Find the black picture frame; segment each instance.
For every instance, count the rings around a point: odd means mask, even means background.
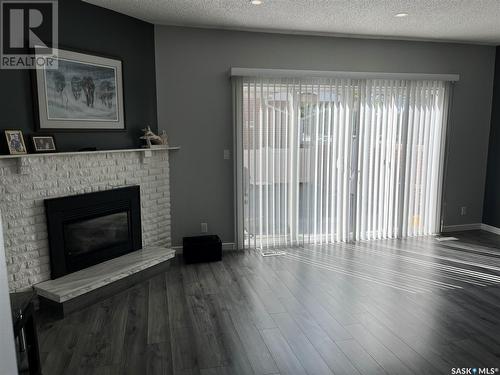
[[[57,152],[57,147],[56,143],[55,138],[53,135],[45,134],[41,134],[39,135],[31,135],[31,145],[33,149],[33,152],[38,153],[53,153]],[[37,141],[44,140],[45,140],[49,139],[51,140],[48,142],[51,142],[53,147],[49,148],[41,148],[40,142],[37,145]]]

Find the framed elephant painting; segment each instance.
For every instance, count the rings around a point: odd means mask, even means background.
[[[122,64],[120,60],[59,49],[55,54],[55,63],[49,67],[37,68],[36,73],[36,88],[38,107],[38,130],[62,131],[69,130],[125,130],[123,100]]]

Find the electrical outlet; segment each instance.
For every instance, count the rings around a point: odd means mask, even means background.
[[[467,213],[467,207],[465,206],[461,206],[460,209],[460,214],[461,216],[465,216]]]
[[[208,224],[206,223],[201,223],[201,233],[208,233]]]

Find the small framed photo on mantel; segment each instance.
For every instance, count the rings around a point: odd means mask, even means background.
[[[49,135],[34,135],[30,138],[32,139],[33,149],[36,153],[44,153],[57,152],[54,137]]]
[[[10,155],[22,155],[27,154],[27,151],[23,136],[22,130],[5,130],[4,132],[7,145]]]

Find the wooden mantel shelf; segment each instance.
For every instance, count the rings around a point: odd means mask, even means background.
[[[95,154],[124,153],[131,153],[133,152],[142,153],[142,163],[148,163],[154,152],[168,150],[166,151],[180,150],[180,146],[167,146],[165,147],[146,148],[126,149],[100,150],[94,151],[68,152],[43,153],[39,153],[16,155],[0,155],[0,161],[11,159],[17,160],[17,170],[19,174],[29,174],[29,168],[25,167],[30,164],[29,160],[35,158],[55,157],[62,156],[94,155]]]
[[[168,150],[178,150],[182,147],[178,146],[166,146],[168,147],[148,148],[124,149],[101,150],[93,151],[60,152],[48,153],[36,153],[16,155],[0,155],[0,160],[5,159],[15,159],[26,158],[39,157],[62,156],[72,156],[90,154],[120,153],[129,152],[141,152],[145,153],[157,151]]]

